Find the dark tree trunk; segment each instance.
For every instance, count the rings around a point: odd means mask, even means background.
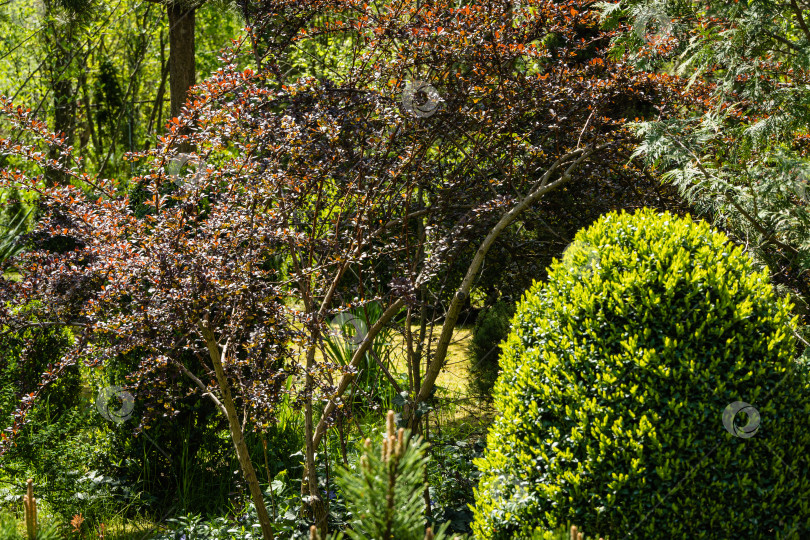
[[[59,134],[63,134],[65,138],[65,143],[68,147],[73,144],[75,125],[76,99],[71,69],[72,59],[77,53],[76,49],[81,46],[75,41],[72,24],[59,24],[52,6],[48,4],[48,11],[47,38],[50,64],[48,68],[54,109],[54,131]],[[58,171],[49,169],[46,173],[46,180],[48,185],[63,184],[67,183],[67,177]],[[49,158],[58,159],[61,153],[53,146],[49,152]]]
[[[181,109],[187,98],[188,89],[196,84],[195,53],[195,14],[196,8],[187,6],[182,2],[175,2],[167,5],[167,10],[169,22],[169,43],[170,47],[169,62],[169,72],[171,107],[171,117],[179,116]]]

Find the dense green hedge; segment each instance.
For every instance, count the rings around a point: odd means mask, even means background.
[[[502,374],[495,385],[495,405],[503,414],[490,429],[477,496],[474,530],[479,539],[527,538],[535,528],[553,529],[572,523],[615,539],[629,537],[716,538],[761,538],[810,538],[810,479],[804,474],[808,470],[810,401],[807,371],[796,362],[788,303],[777,299],[765,272],[756,272],[748,255],[706,224],[645,210],[632,215],[611,213],[580,233],[561,261],[553,261],[547,284],[536,283],[519,304],[501,360]],[[723,429],[723,410],[737,400],[751,403],[761,414],[761,427],[751,438],[740,438]],[[739,414],[737,427],[745,425],[745,414]]]
[[[478,317],[472,331],[472,337],[468,349],[471,361],[469,386],[472,394],[484,400],[490,400],[492,391],[500,369],[500,345],[509,334],[511,318],[514,314],[514,302],[499,300],[493,306],[486,308]]]

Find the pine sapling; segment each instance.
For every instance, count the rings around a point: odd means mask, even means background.
[[[331,540],[339,540],[345,537],[354,540],[450,540],[445,532],[449,524],[442,525],[436,533],[425,523],[425,504],[422,494],[425,487],[424,470],[427,462],[426,447],[420,437],[411,438],[408,429],[396,429],[394,411],[388,411],[386,430],[380,450],[375,451],[371,440],[366,438],[363,455],[359,458],[359,466],[356,474],[346,468],[340,471],[337,482],[346,498],[348,509],[354,518],[346,532],[333,535]],[[310,540],[321,540],[315,529],[310,532]]]

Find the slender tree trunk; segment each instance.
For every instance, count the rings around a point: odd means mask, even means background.
[[[54,132],[64,135],[66,146],[72,146],[75,127],[75,114],[76,102],[71,70],[72,59],[77,53],[76,49],[81,46],[75,40],[72,22],[60,23],[57,19],[57,15],[54,4],[46,3],[47,14],[46,37],[48,43],[49,69],[49,74],[54,111]],[[67,177],[62,173],[56,170],[47,170],[45,179],[50,186],[67,183]],[[60,152],[53,147],[49,152],[49,158],[58,159]]]
[[[243,474],[251,493],[261,527],[264,540],[274,540],[274,535],[259,483],[243,435],[227,378],[223,366],[223,359],[227,353],[227,343],[221,354],[213,332],[203,323],[200,329],[208,348],[222,396],[222,406],[224,407],[229,424],[230,433]]]
[[[427,328],[427,310],[426,306],[427,298],[427,293],[425,284],[421,283],[418,288],[420,309],[419,312],[419,332],[414,361],[415,380],[413,396],[419,395],[422,381],[421,368],[421,364],[424,353],[424,347]],[[423,261],[425,252],[426,229],[425,224],[426,218],[420,218],[418,222],[419,246],[417,261]],[[419,202],[423,204],[424,196],[421,186],[418,193]],[[410,415],[406,419],[410,424]],[[415,265],[412,271],[415,272]]]
[[[54,130],[65,135],[67,145],[72,145],[73,136],[75,124],[75,107],[74,90],[72,82],[68,75],[65,74],[53,83],[55,117]],[[59,62],[59,68],[67,68],[67,63]]]
[[[169,20],[169,42],[170,46],[169,61],[170,111],[171,118],[179,116],[182,108],[187,99],[189,89],[196,84],[195,51],[195,16],[196,8],[189,7],[181,1],[177,0],[166,6]],[[180,153],[187,153],[194,150],[194,146],[186,142],[181,142],[178,146]]]
[[[82,94],[82,101],[86,118],[87,127],[93,147],[92,152],[88,151],[85,153],[89,157],[94,157],[96,162],[98,162],[97,158],[101,148],[101,144],[95,126],[95,118],[91,106],[91,101],[87,81],[87,59],[85,56],[82,61],[82,67],[79,78],[79,84]]]
[[[195,51],[195,8],[190,8],[182,2],[177,1],[167,5],[167,10],[169,22],[169,43],[170,47],[169,62],[170,97],[171,101],[170,109],[172,117],[178,117],[187,98],[188,89],[196,84]]]
[[[314,456],[317,443],[313,443],[314,422],[312,405],[314,386],[314,380],[312,376],[315,354],[315,343],[307,348],[306,359],[306,366],[305,389],[306,398],[305,407],[305,464],[301,484],[301,494],[302,500],[311,510],[316,526],[325,538],[328,526],[326,513],[318,490],[317,473]],[[304,281],[299,262],[294,250],[292,258],[295,271],[301,277],[299,284],[301,293],[304,301],[306,313],[313,314],[314,304],[310,291],[310,283],[308,278]],[[333,294],[335,283],[324,301],[319,314],[324,312]],[[338,274],[341,275],[345,269],[345,264]],[[312,337],[317,340],[317,334]]]
[[[328,532],[328,523],[323,501],[320,497],[317,481],[317,471],[314,457],[317,446],[314,441],[314,428],[312,404],[312,393],[314,389],[314,381],[311,373],[314,368],[315,346],[313,343],[307,351],[307,364],[306,383],[307,398],[305,406],[306,465],[306,474],[309,504],[313,511],[315,524],[319,530],[321,535],[325,538]]]

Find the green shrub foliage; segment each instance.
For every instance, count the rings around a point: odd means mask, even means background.
[[[63,327],[42,325],[30,327],[19,331],[12,331],[6,327],[0,327],[0,414],[3,418],[2,425],[3,430],[12,423],[12,416],[16,407],[20,404],[23,396],[37,390],[42,380],[43,373],[59,361],[70,344],[70,332]],[[60,414],[77,404],[80,385],[80,376],[78,366],[74,365],[66,368],[65,375],[45,390],[39,401],[47,404],[36,408],[29,419],[34,422],[47,413],[51,416]],[[36,305],[19,308],[28,311],[35,311]]]
[[[507,338],[510,328],[510,319],[514,313],[514,303],[499,301],[479,315],[472,332],[472,337],[469,347],[469,353],[471,357],[470,380],[470,388],[474,394],[485,399],[489,399],[500,368],[500,344]]]
[[[710,538],[808,538],[810,533],[810,479],[805,475],[810,447],[808,382],[807,371],[796,361],[789,302],[777,298],[765,272],[756,271],[748,255],[706,224],[644,210],[633,215],[610,213],[579,233],[562,260],[552,262],[547,284],[535,283],[519,303],[501,359],[502,371],[494,390],[496,408],[503,413],[491,427],[484,457],[477,462],[481,470],[473,528],[479,539],[528,538],[539,528],[553,529],[573,523],[611,538],[635,537]],[[760,413],[760,428],[750,437],[736,436],[723,427],[723,410],[737,400],[749,403]],[[740,412],[735,419],[737,428],[746,427],[746,415]]]

